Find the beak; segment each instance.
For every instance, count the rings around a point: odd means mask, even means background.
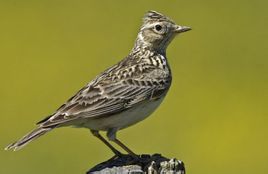
[[[191,28],[186,26],[182,26],[176,25],[175,30],[176,33],[180,33],[185,32],[191,30]]]

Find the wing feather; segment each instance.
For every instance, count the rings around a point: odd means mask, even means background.
[[[163,84],[156,83],[150,80],[152,79],[143,80],[121,79],[122,80],[111,83],[91,82],[63,105],[51,116],[38,123],[41,125],[39,126],[48,127],[63,124],[70,122],[77,119],[84,119],[94,117],[101,117],[105,115],[109,115],[117,113],[130,108],[143,101],[152,98],[153,94],[159,89],[163,89]]]

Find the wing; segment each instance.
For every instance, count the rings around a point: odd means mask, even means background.
[[[158,98],[162,95],[167,92],[167,88],[169,88],[171,81],[171,76],[162,69],[159,69],[154,66],[146,65],[140,66],[140,64],[130,64],[129,66],[124,63],[127,63],[123,61],[104,72],[89,84],[83,88],[63,105],[52,115],[39,122],[40,126],[44,127],[48,127],[67,123],[74,120],[93,117],[100,117],[106,115],[112,115],[131,108],[140,103],[148,100],[152,100]]]
[[[162,84],[159,82],[147,80],[139,80],[127,79],[115,83],[105,84],[100,84],[96,86],[87,86],[81,90],[73,97],[67,102],[58,109],[55,114],[39,122],[40,126],[44,127],[48,127],[66,123],[80,118],[99,117],[106,115],[111,115],[128,109],[146,100],[154,99],[160,96],[165,91]]]

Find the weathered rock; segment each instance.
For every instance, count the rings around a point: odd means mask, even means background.
[[[133,156],[129,155],[123,155],[119,157],[115,156],[108,160],[99,164],[92,168],[86,173],[88,174],[140,174],[144,173],[153,174],[185,174],[185,170],[183,162],[174,158],[173,159],[169,159],[159,154],[150,155],[146,155],[144,154],[139,156],[139,158],[134,158]]]

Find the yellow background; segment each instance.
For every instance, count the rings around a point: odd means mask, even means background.
[[[166,99],[159,109],[148,119],[119,133],[118,137],[137,153],[160,153],[168,157],[176,157],[186,163],[187,172],[193,174],[268,174],[268,109],[268,57],[267,50],[268,22],[267,1],[263,0],[224,0],[182,1],[138,0],[134,1],[60,0],[0,0],[0,76],[1,80],[0,91],[0,136],[0,145],[1,149],[34,128],[35,123],[51,113],[97,74],[126,56],[132,47],[144,13],[149,10],[156,10],[168,16],[179,24],[190,26],[194,29],[181,35],[172,42],[167,51],[168,56],[173,72],[173,84]],[[111,157],[112,153],[85,129],[63,128],[54,131],[32,143],[20,151],[16,152],[0,150],[0,174],[60,174],[74,174],[85,173],[90,167]]]

